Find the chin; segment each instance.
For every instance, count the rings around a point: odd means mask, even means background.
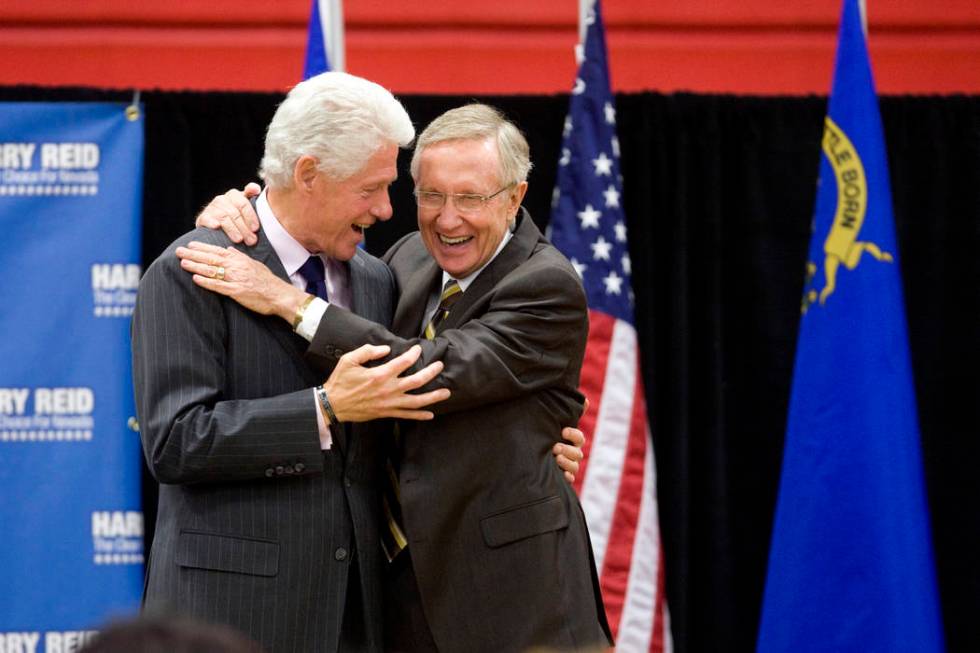
[[[356,246],[348,246],[347,245],[335,249],[334,253],[327,255],[338,261],[345,262],[353,258],[356,252]]]

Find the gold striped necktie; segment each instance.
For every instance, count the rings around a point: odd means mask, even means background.
[[[423,337],[430,340],[434,339],[437,328],[448,316],[452,307],[456,301],[461,298],[462,290],[457,281],[451,278],[445,285],[440,297],[440,302],[436,311],[422,333]]]

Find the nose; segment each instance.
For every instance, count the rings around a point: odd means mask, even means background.
[[[371,215],[378,219],[378,220],[385,221],[389,220],[393,214],[393,210],[390,199],[389,193],[386,189],[382,195],[379,203],[371,208]]]
[[[445,203],[436,216],[436,223],[441,231],[447,232],[458,226],[462,221],[462,217],[451,197],[447,197]]]

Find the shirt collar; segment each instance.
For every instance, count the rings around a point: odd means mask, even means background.
[[[270,244],[283,265],[288,276],[292,277],[311,255],[305,248],[287,232],[273,213],[267,198],[267,189],[264,189],[256,201],[256,211],[262,228]]]

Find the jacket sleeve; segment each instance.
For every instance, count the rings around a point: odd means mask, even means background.
[[[229,337],[223,305],[227,300],[194,285],[190,274],[181,270],[171,247],[149,268],[141,283],[132,325],[134,390],[144,452],[149,468],[158,482],[175,484],[226,481],[304,474],[321,470],[323,463],[319,444],[313,396],[309,389],[267,398],[227,399],[227,342]],[[268,355],[258,349],[254,363],[257,368]]]
[[[415,344],[422,346],[422,356],[409,373],[437,360],[444,361],[444,371],[422,391],[446,386],[453,392],[450,398],[431,407],[434,413],[442,414],[511,399],[520,395],[545,389],[565,388],[576,395],[574,400],[581,402],[581,396],[569,386],[569,379],[577,384],[588,328],[586,300],[580,284],[570,271],[561,266],[535,266],[516,269],[480,300],[477,316],[457,328],[444,330],[433,340],[398,337],[383,327],[333,306],[325,312],[307,355],[323,366],[334,365],[341,355],[365,343],[390,345],[392,349],[391,356],[396,356]]]

